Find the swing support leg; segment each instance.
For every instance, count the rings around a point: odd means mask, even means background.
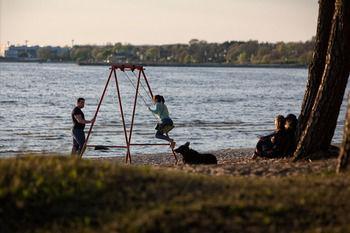
[[[93,127],[97,117],[97,115],[99,111],[101,104],[103,100],[109,83],[113,72],[113,69],[111,69],[108,79],[103,90],[103,92],[98,105],[96,110],[94,116],[95,121],[91,123],[88,133],[88,134],[83,147],[81,152],[79,156],[82,157],[84,153],[87,146],[88,141],[90,137],[92,130]]]
[[[143,69],[141,71],[147,86],[149,91],[152,98],[153,100],[153,94],[150,86],[146,76]]]
[[[121,99],[120,91],[119,87],[118,80],[115,69],[113,69],[115,79],[116,83],[116,86],[118,98],[119,102],[118,100],[120,111],[120,112],[122,120],[124,132],[126,144],[127,146],[126,160],[126,164],[127,163],[129,159],[130,164],[131,162],[130,144],[129,142],[127,134],[126,126],[125,122],[123,109]]]
[[[133,129],[135,114],[136,110],[137,100],[139,90],[140,80],[141,71],[139,71],[139,74],[137,80],[136,93],[135,91],[134,103],[131,122],[129,133],[128,147],[129,145],[130,147],[132,134]],[[130,162],[131,164],[131,159],[130,152],[129,153]]]

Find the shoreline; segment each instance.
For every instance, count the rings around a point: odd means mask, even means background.
[[[229,68],[287,68],[285,69],[291,68],[295,69],[297,68],[301,69],[305,69],[309,66],[300,64],[232,64],[210,63],[192,64],[170,63],[165,64],[163,63],[131,63],[134,64],[141,65],[147,67],[196,67]],[[49,64],[75,64],[79,66],[109,66],[114,63],[94,62],[85,62],[63,61],[55,61],[33,60],[26,60],[0,59],[0,63],[26,63]]]
[[[132,162],[131,166],[148,166],[155,169],[176,171],[188,173],[195,173],[203,175],[216,176],[265,177],[283,177],[303,175],[318,175],[327,173],[335,173],[336,169],[337,161],[336,157],[329,158],[311,161],[312,160],[294,162],[289,158],[268,159],[262,158],[251,159],[254,149],[252,148],[242,148],[240,149],[229,148],[213,151],[209,151],[206,153],[212,153],[218,158],[218,165],[193,165],[183,164],[181,155],[177,154],[178,162],[176,165],[175,160],[172,154],[168,153],[140,154],[131,156]],[[94,161],[117,163],[124,166],[130,166],[129,164],[125,164],[125,159],[124,155],[119,157],[98,157],[100,158],[86,157]]]
[[[135,63],[135,64],[147,67],[200,67],[214,67],[214,68],[219,67],[226,68],[224,67],[231,68],[307,68],[307,65],[295,64],[232,64],[210,63],[190,64],[174,63]],[[97,62],[93,63],[85,62],[78,62],[80,63],[76,63],[80,66],[109,66],[113,64],[114,63],[101,63]]]

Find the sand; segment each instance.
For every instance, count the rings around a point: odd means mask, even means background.
[[[334,173],[336,169],[337,159],[333,158],[317,160],[313,161],[309,160],[294,162],[290,159],[285,158],[281,159],[265,159],[261,158],[251,159],[251,155],[253,154],[253,149],[224,149],[216,151],[211,151],[218,159],[218,165],[191,165],[183,164],[181,155],[177,155],[179,160],[177,164],[175,164],[175,160],[172,154],[158,154],[136,155],[132,155],[132,166],[148,165],[157,169],[178,170],[189,173],[198,173],[213,176],[264,176],[268,177],[281,176],[310,175],[315,175],[329,173]],[[103,160],[125,164],[125,157],[114,157],[112,158],[103,158]]]

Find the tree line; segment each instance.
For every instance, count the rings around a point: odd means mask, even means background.
[[[276,42],[278,43],[259,42],[255,40],[245,41],[229,41],[222,43],[209,43],[203,40],[193,39],[187,44],[151,45],[135,45],[118,43],[114,44],[108,44],[104,46],[90,45],[77,45],[64,52],[59,54],[53,53],[46,47],[38,49],[38,58],[45,60],[53,60],[84,62],[98,62],[121,63],[137,63],[160,64],[236,64],[244,65],[247,64],[289,64],[306,65],[311,61],[315,42],[315,37],[305,42]]]

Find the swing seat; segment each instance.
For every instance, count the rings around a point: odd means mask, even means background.
[[[172,130],[175,126],[173,125],[165,125],[157,124],[155,128],[155,129],[160,131],[161,133],[166,134]]]
[[[161,132],[165,134],[166,134],[171,131],[174,127],[174,125],[166,125],[162,128],[164,129],[161,129]]]

